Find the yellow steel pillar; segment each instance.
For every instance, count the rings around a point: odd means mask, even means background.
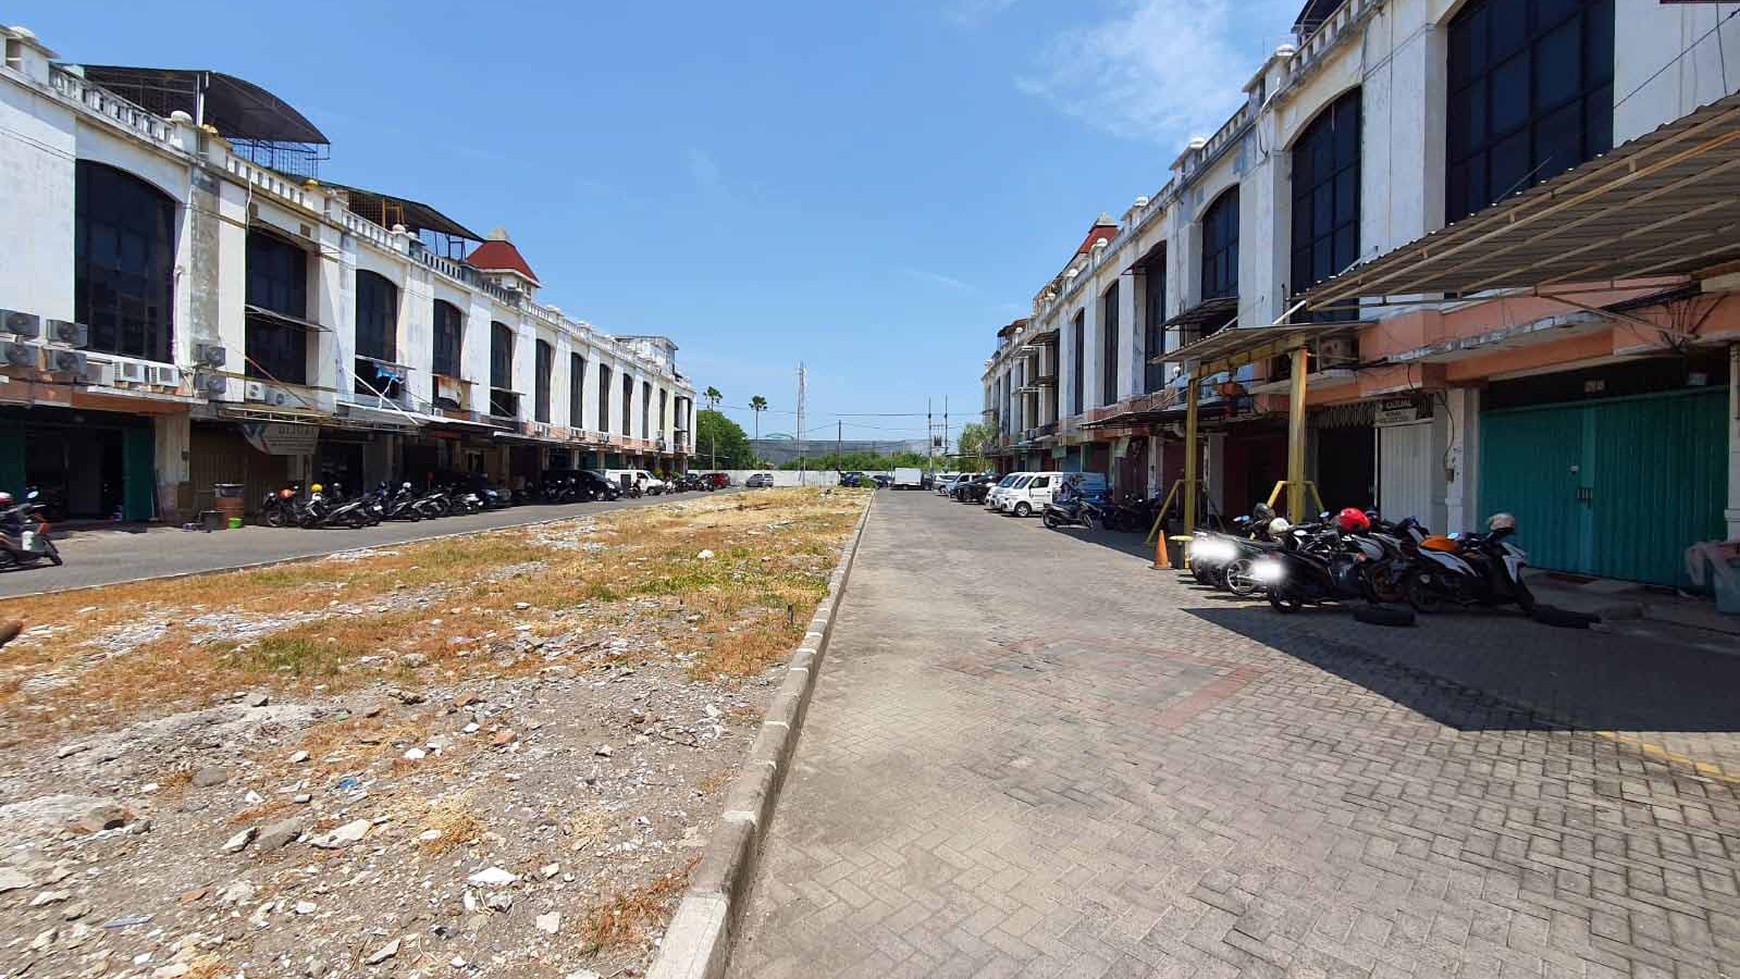
[[[1291,351],[1291,369],[1289,406],[1287,478],[1288,482],[1287,517],[1295,523],[1305,522],[1305,431],[1308,363],[1308,351],[1303,345]]]
[[[1198,440],[1199,378],[1192,370],[1187,387],[1187,407],[1185,431],[1186,454],[1183,479],[1184,507],[1184,525],[1180,533],[1188,535],[1194,532],[1196,525],[1199,480],[1198,471]]]

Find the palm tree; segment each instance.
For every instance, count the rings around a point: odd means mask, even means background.
[[[723,396],[716,387],[710,386],[703,392],[703,396],[709,403],[710,409],[716,409],[719,402]]]
[[[764,396],[756,395],[751,398],[749,402],[750,409],[755,413],[754,417],[755,425],[755,438],[759,440],[759,414],[768,409],[769,405]]]

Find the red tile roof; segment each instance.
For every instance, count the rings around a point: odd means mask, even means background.
[[[488,240],[479,245],[465,260],[468,265],[483,271],[511,271],[523,276],[535,285],[542,285],[517,248],[504,238]]]
[[[1110,240],[1117,235],[1119,228],[1115,223],[1104,223],[1096,222],[1087,235],[1078,250],[1077,255],[1087,253],[1098,240]]]

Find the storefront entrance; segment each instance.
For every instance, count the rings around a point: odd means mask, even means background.
[[[38,490],[49,520],[150,520],[155,517],[154,436],[149,417],[55,408],[7,411],[0,418],[0,488],[18,495],[31,488]]]

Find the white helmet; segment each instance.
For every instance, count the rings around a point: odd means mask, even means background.
[[[1290,531],[1292,525],[1285,517],[1276,517],[1268,523],[1268,530],[1271,535],[1276,536],[1280,536]]]
[[[1516,527],[1516,519],[1513,514],[1506,512],[1500,512],[1491,516],[1488,521],[1488,529],[1492,532],[1503,530],[1515,531]]]

